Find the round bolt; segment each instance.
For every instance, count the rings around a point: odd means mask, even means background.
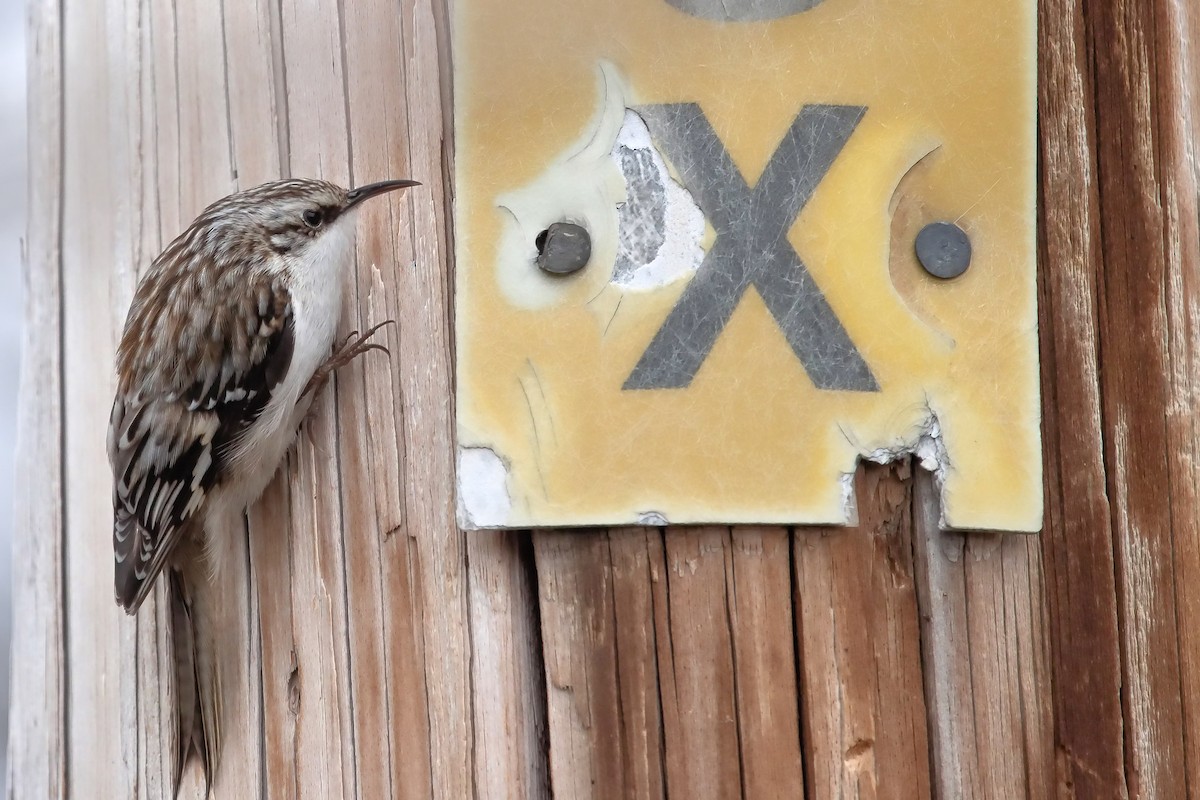
[[[927,225],[920,231],[915,241],[915,249],[918,260],[929,274],[942,279],[951,279],[962,275],[969,267],[972,255],[971,243],[966,233],[957,224],[946,222],[935,222]]]
[[[537,266],[544,271],[556,275],[566,275],[580,270],[588,263],[591,253],[590,235],[584,227],[573,223],[557,222],[552,224],[538,235],[535,242],[538,252],[536,260]]]

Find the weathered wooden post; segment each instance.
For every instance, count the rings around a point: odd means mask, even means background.
[[[1038,291],[1046,519],[1040,535],[940,532],[936,487],[905,462],[856,475],[857,527],[627,527],[581,531],[461,531],[455,519],[451,11],[443,0],[378,3],[31,0],[28,288],[14,577],[11,798],[167,797],[172,759],[161,607],[126,620],[112,601],[109,479],[104,451],[114,345],[139,269],[212,198],[283,174],[324,176],[346,183],[410,175],[426,187],[366,212],[348,320],[399,319],[389,337],[392,359],[356,364],[326,394],[281,477],[249,515],[243,570],[228,577],[245,667],[237,677],[219,797],[1051,797],[1183,797],[1198,793],[1200,673],[1200,221],[1200,11],[1185,0],[1039,0]],[[841,14],[876,14],[875,0],[825,0]]]

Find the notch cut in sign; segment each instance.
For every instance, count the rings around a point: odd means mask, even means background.
[[[879,391],[878,382],[786,235],[867,111],[863,106],[805,105],[792,123],[755,186],[749,187],[698,103],[645,105],[637,108],[653,138],[716,231],[716,238],[709,252],[623,385],[626,391],[688,387],[749,287],[756,289],[815,386],[822,390]]]

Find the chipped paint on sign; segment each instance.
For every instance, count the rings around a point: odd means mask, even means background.
[[[705,255],[702,243],[705,233],[705,216],[691,196],[671,175],[665,162],[654,146],[648,129],[642,118],[633,111],[626,111],[625,120],[611,154],[625,181],[626,198],[619,208],[617,255],[611,281],[620,289],[647,290],[659,288],[697,271]]]
[[[1041,521],[1041,474],[1034,268],[1034,6],[1031,0],[936,0],[918,5],[859,0],[594,0],[566,5],[549,0],[461,0],[455,7],[458,414],[460,519],[465,527],[716,522],[845,523],[856,518],[852,476],[857,462],[915,456],[942,488],[944,521],[953,527],[1037,530]],[[913,242],[932,222],[968,237],[970,269],[948,281],[922,269]],[[539,235],[556,222],[580,227],[590,241],[586,267],[558,276],[537,268]]]
[[[459,494],[458,518],[460,526],[468,529],[504,527],[509,519],[512,505],[508,485],[508,469],[501,457],[488,448],[474,447],[464,447],[459,450],[458,458]]]

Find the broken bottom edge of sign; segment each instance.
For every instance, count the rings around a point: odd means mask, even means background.
[[[546,519],[535,522],[514,516],[512,495],[508,485],[510,466],[506,459],[492,448],[476,446],[460,446],[458,456],[457,495],[458,525],[465,530],[480,530],[522,528],[576,528],[621,526],[716,525],[832,525],[854,527],[859,524],[855,482],[858,465],[864,462],[887,464],[909,458],[932,476],[941,502],[950,460],[936,415],[931,413],[917,432],[916,437],[901,445],[860,452],[855,459],[855,470],[837,475],[841,491],[843,516],[839,519],[818,519],[799,511],[781,516],[740,514],[738,520],[675,516],[671,518],[653,509],[625,512],[616,510],[602,518],[581,522],[577,519]],[[944,514],[945,503],[939,502],[939,526],[943,529],[968,530],[973,528],[950,525]],[[1035,533],[1035,529],[1013,531]]]

